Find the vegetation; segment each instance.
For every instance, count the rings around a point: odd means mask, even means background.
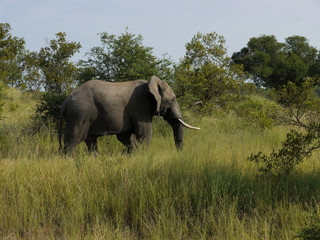
[[[274,151],[268,156],[260,152],[249,157],[249,160],[259,164],[261,166],[260,170],[268,173],[274,175],[285,173],[289,174],[292,170],[306,158],[310,157],[313,151],[320,148],[320,127],[319,116],[320,102],[319,98],[315,96],[314,89],[315,83],[312,78],[307,78],[299,88],[296,84],[290,82],[279,90],[276,94],[278,101],[283,107],[282,112],[277,111],[277,117],[272,119],[282,119],[282,121],[300,128],[291,129],[278,152]],[[270,116],[277,109],[273,107],[273,111],[269,111]]]
[[[156,75],[167,81],[170,76],[170,65],[173,65],[168,58],[158,59],[153,55],[151,47],[146,47],[142,44],[143,39],[141,35],[136,35],[128,32],[127,28],[125,32],[118,36],[112,35],[105,32],[100,34],[102,46],[100,47],[93,47],[90,52],[87,53],[88,59],[80,61],[81,71],[80,78],[82,82],[90,80],[94,78],[113,82],[117,82],[141,79],[149,79],[151,76]]]
[[[278,89],[290,82],[294,83],[300,87],[307,76],[312,77],[320,75],[320,62],[318,50],[314,47],[310,46],[307,39],[301,36],[293,36],[286,38],[286,43],[279,43],[273,35],[263,35],[263,36],[251,38],[246,47],[242,48],[240,52],[234,53],[232,57],[233,61],[238,64],[243,64],[244,70],[248,72],[257,85],[261,85],[265,87]]]
[[[22,72],[21,65],[21,61],[23,54],[25,42],[23,38],[14,37],[10,34],[11,26],[6,23],[0,23],[0,81],[9,85],[15,86],[15,79],[20,79]]]
[[[102,46],[92,48],[86,59],[74,64],[71,59],[81,47],[80,43],[67,41],[65,33],[57,33],[56,38],[38,52],[30,52],[25,48],[23,39],[10,35],[10,24],[0,24],[0,203],[0,239],[294,239],[317,239],[319,235],[319,179],[320,164],[318,160],[320,144],[319,99],[317,92],[319,80],[319,51],[314,47],[310,46],[306,38],[299,36],[288,37],[285,43],[278,43],[274,36],[262,36],[250,39],[248,45],[230,59],[227,55],[224,37],[214,33],[203,34],[197,33],[186,46],[186,53],[179,63],[174,63],[166,56],[161,59],[153,56],[152,48],[143,46],[142,36],[126,32],[118,36],[102,32],[101,37]],[[148,149],[142,147],[131,155],[122,155],[123,146],[112,136],[100,138],[98,144],[101,153],[96,157],[88,153],[85,144],[80,144],[71,158],[58,154],[58,143],[54,120],[58,119],[60,106],[65,96],[80,83],[95,78],[111,81],[120,81],[147,78],[155,74],[168,81],[176,93],[184,115],[188,122],[196,122],[201,128],[199,132],[185,131],[185,149],[178,153],[174,146],[172,133],[166,122],[159,118],[154,119],[153,141]]]
[[[176,68],[175,75],[175,89],[178,96],[184,100],[188,104],[192,104],[192,102],[201,102],[202,109],[211,114],[215,107],[222,107],[231,101],[233,102],[239,100],[243,94],[250,91],[250,84],[245,83],[245,75],[240,65],[231,65],[230,59],[227,55],[227,51],[224,38],[215,33],[211,33],[205,34],[197,33],[190,42],[186,44],[186,53],[184,57]]]
[[[78,52],[81,47],[80,43],[74,42],[67,42],[66,38],[66,34],[60,32],[55,35],[57,39],[51,40],[49,46],[40,49],[40,51],[38,54],[38,61],[39,67],[43,75],[44,81],[43,80],[44,85],[43,86],[47,92],[55,93],[60,96],[68,92],[75,83],[77,75],[77,69],[73,62],[70,61],[71,57],[77,52]]]
[[[196,118],[185,112],[187,120],[199,124],[202,130],[197,132],[185,131],[185,149],[181,152],[176,152],[169,127],[160,119],[155,119],[154,136],[150,148],[142,149],[131,156],[124,156],[120,153],[124,147],[113,137],[100,138],[99,145],[102,153],[97,157],[89,155],[84,144],[80,145],[73,158],[60,156],[57,152],[58,144],[53,129],[39,132],[31,137],[25,130],[31,122],[25,121],[35,108],[35,101],[30,99],[28,104],[25,103],[28,98],[21,92],[8,93],[9,103],[19,105],[10,113],[6,110],[1,126],[4,131],[11,126],[10,118],[15,114],[16,135],[19,136],[19,144],[9,136],[7,142],[1,141],[0,183],[0,230],[1,238],[26,239],[56,238],[65,239],[237,239],[289,239],[297,235],[301,229],[314,221],[309,218],[309,214],[319,214],[319,206],[320,194],[318,185],[320,165],[316,154],[295,169],[294,174],[275,179],[265,175],[260,175],[255,165],[245,159],[253,152],[260,151],[269,152],[278,147],[288,131],[288,127],[278,126],[261,131],[260,127],[247,124],[247,120],[228,114],[215,118],[210,117]],[[30,110],[21,115],[22,110],[27,108]]]
[[[296,237],[297,239],[312,240],[319,240],[320,238],[320,221],[319,217],[313,217],[313,219],[314,221],[307,226],[308,227],[303,228],[300,232]]]
[[[35,61],[40,72],[42,85],[46,91],[41,97],[37,109],[35,119],[40,123],[46,123],[51,120],[57,122],[60,116],[60,108],[67,94],[71,92],[72,88],[76,83],[78,74],[78,70],[74,63],[70,61],[71,58],[81,47],[80,43],[74,42],[66,42],[66,34],[61,32],[56,34],[57,39],[51,40],[49,46],[42,48],[39,53],[35,54]]]
[[[250,96],[246,96],[243,100],[233,104],[231,108],[239,117],[247,119],[250,124],[256,125],[263,129],[267,128],[271,128],[275,126],[280,125],[284,122],[282,117],[284,114],[285,109],[279,104],[275,101],[266,98],[258,95],[252,95]]]

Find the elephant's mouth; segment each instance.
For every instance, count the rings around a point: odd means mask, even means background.
[[[185,127],[191,129],[195,130],[199,130],[200,129],[199,127],[195,127],[188,124],[183,121],[182,118],[180,111],[178,113],[171,110],[171,109],[167,109],[169,110],[165,111],[165,114],[162,114],[163,118],[169,122],[170,124],[174,123],[175,124],[180,124]]]
[[[200,128],[199,127],[195,127],[190,125],[186,123],[181,119],[177,119],[184,127],[195,130],[200,130]]]

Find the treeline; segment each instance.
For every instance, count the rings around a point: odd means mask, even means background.
[[[238,52],[233,53],[232,58],[228,56],[224,38],[216,33],[203,34],[199,33],[195,34],[190,42],[186,43],[186,52],[179,62],[173,62],[166,54],[161,58],[154,56],[152,48],[144,46],[142,36],[129,33],[127,28],[119,37],[105,32],[100,34],[101,45],[93,47],[90,51],[86,53],[85,58],[76,63],[72,61],[72,57],[81,50],[81,43],[67,41],[66,33],[58,32],[55,38],[37,52],[26,49],[24,39],[14,36],[10,32],[12,27],[7,23],[0,23],[0,80],[7,85],[25,90],[31,90],[36,91],[43,90],[61,95],[67,93],[79,84],[92,79],[99,79],[112,82],[140,79],[149,79],[153,74],[168,81],[173,85],[179,97],[183,97],[186,102],[200,101],[205,105],[210,103],[222,104],[248,91],[253,87],[248,82],[254,82],[256,86],[279,90],[290,82],[300,87],[309,78],[317,79],[320,74],[320,57],[319,50],[309,44],[308,39],[302,36],[293,36],[286,38],[284,43],[278,42],[274,35],[265,35],[251,38],[245,47]]]

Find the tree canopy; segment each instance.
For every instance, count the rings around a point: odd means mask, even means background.
[[[56,34],[56,39],[51,40],[49,46],[41,48],[38,57],[39,68],[40,68],[42,72],[45,79],[44,87],[47,91],[56,93],[60,95],[69,90],[76,80],[77,76],[77,68],[74,63],[70,60],[73,55],[81,49],[81,44],[77,42],[68,42],[66,39],[66,34],[61,32]]]
[[[87,54],[88,59],[80,61],[81,73],[80,77],[82,82],[95,78],[113,82],[117,82],[140,79],[148,79],[153,75],[157,75],[160,77],[165,78],[170,72],[170,67],[171,63],[169,59],[159,59],[154,56],[151,47],[147,47],[142,44],[143,39],[141,35],[137,35],[130,33],[127,30],[118,36],[104,32],[100,34],[102,46],[92,48]]]
[[[71,60],[75,53],[78,52],[81,47],[80,43],[76,42],[68,42],[66,39],[66,33],[60,32],[56,34],[56,39],[50,40],[48,46],[42,47],[39,52],[32,52],[25,49],[25,42],[23,38],[13,37],[10,33],[11,28],[9,24],[5,23],[0,23],[0,80],[5,83],[11,86],[29,90],[38,90],[43,89],[50,92],[54,92],[60,95],[68,90],[76,81],[78,74],[78,70],[76,65]]]
[[[23,53],[25,49],[25,42],[23,38],[19,38],[14,36],[10,33],[12,27],[7,23],[0,23],[0,80],[5,83],[14,86],[15,84],[15,79],[21,78],[22,70],[21,65]]]
[[[263,36],[251,38],[247,44],[247,47],[242,48],[240,51],[233,54],[232,59],[234,63],[243,65],[245,71],[249,73],[254,82],[258,85],[270,88],[274,88],[278,89],[290,82],[294,83],[301,86],[306,77],[318,75],[320,69],[318,52],[316,48],[310,45],[307,39],[302,36],[293,36],[286,38],[285,43],[281,43],[272,35],[261,35]]]
[[[234,100],[240,96],[246,85],[245,82],[245,76],[240,65],[230,65],[230,59],[227,55],[227,50],[225,46],[225,39],[216,33],[211,33],[205,34],[197,33],[186,45],[186,52],[185,57],[181,60],[180,64],[176,66],[175,73],[176,91],[179,96],[188,98],[189,104],[193,101],[199,101],[210,110],[215,105],[223,105],[228,101]]]

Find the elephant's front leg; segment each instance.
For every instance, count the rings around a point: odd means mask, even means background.
[[[148,147],[149,143],[150,144],[152,137],[152,123],[150,122],[140,122],[137,125],[136,129],[135,127],[135,133],[138,143],[143,143],[145,141]]]
[[[146,141],[146,144],[149,145],[151,141],[152,135],[152,127],[151,123],[140,123],[138,124],[137,124],[134,130],[135,131],[128,131],[124,133],[117,134],[117,136],[118,140],[126,146],[126,149],[127,153],[132,153],[133,150],[138,148],[138,145]]]

